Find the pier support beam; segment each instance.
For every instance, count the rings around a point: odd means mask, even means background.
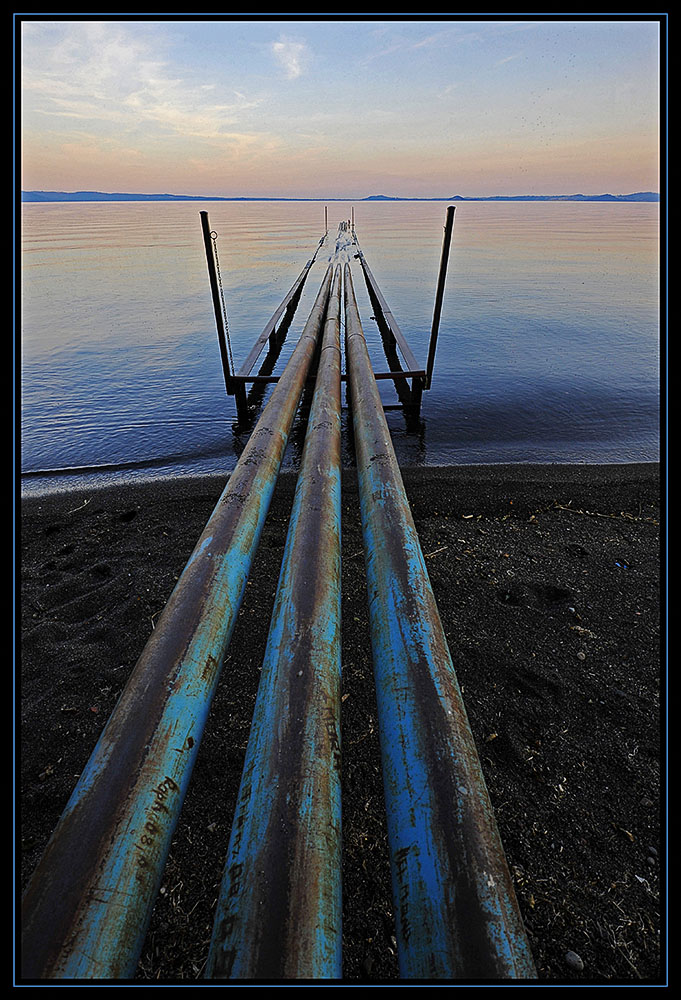
[[[454,219],[455,206],[448,206],[445,225],[436,293],[426,369],[425,389],[430,389],[431,387],[434,364],[444,292],[447,269]]]
[[[213,246],[213,240],[207,211],[200,211],[200,217],[205,251],[215,318],[224,379],[227,393],[231,395],[235,390],[232,379],[233,373],[231,367],[228,348],[227,335],[222,307],[220,289],[215,260],[215,252]]]

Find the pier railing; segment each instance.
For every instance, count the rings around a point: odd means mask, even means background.
[[[345,316],[345,348],[360,494],[400,970],[403,979],[532,980],[535,972],[511,880],[381,404],[354,293],[350,263],[330,262],[301,336],[83,772],[25,893],[22,917],[22,975],[25,980],[121,980],[133,978],[168,853],[297,408],[313,363],[315,386],[293,508],[207,962],[207,979],[338,979],[342,978],[340,745],[340,452],[341,314]]]

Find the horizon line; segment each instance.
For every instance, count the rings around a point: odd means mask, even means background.
[[[91,189],[81,189],[69,191],[50,189],[20,189],[21,201],[60,200],[80,200],[85,199],[96,200],[94,196],[100,196],[107,199],[151,200],[214,201],[410,201],[476,201],[499,200],[553,200],[566,199],[597,200],[601,199],[614,200],[661,198],[658,191],[639,191],[617,194],[606,192],[595,194],[572,193],[538,194],[450,195],[412,196],[375,194],[352,197],[340,195],[315,196],[267,195],[192,195],[163,192],[144,193],[138,192],[110,192]]]

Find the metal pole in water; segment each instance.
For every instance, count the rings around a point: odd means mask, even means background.
[[[301,337],[219,500],[85,768],[26,891],[23,902],[22,975],[24,979],[127,979],[134,974],[217,682],[275,486],[291,428],[323,324],[333,273],[329,266]]]
[[[425,388],[430,389],[431,385],[443,298],[448,260],[453,227],[455,206],[447,206],[446,218],[436,294],[426,370],[426,381]]]
[[[340,486],[341,394],[340,305],[341,267],[336,266],[305,443],[226,862],[205,977],[215,979],[340,979],[342,975],[341,949],[340,634]]]
[[[221,303],[219,285],[216,270],[214,252],[208,215],[207,211],[201,211],[200,216],[202,229],[213,304],[220,352],[226,389],[228,394],[233,395],[234,389],[230,367],[229,357]]]
[[[400,970],[403,979],[532,979],[536,974],[469,724],[374,378],[355,298],[348,264],[345,269],[346,350],[366,561],[369,608],[378,707]]]

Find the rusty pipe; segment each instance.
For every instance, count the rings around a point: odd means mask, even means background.
[[[340,305],[341,267],[336,266],[298,480],[217,909],[206,973],[208,979],[341,979],[341,947],[340,635],[340,486],[341,396]]]
[[[218,679],[281,464],[289,434],[323,324],[332,276],[329,266],[301,337],[217,504],[85,768],[26,891],[23,902],[22,973],[23,979],[126,979],[134,974],[170,845]]]
[[[348,264],[345,270],[346,348],[366,562],[369,609],[378,710],[400,972],[404,979],[532,979],[536,973],[468,720],[374,378],[354,294]]]

